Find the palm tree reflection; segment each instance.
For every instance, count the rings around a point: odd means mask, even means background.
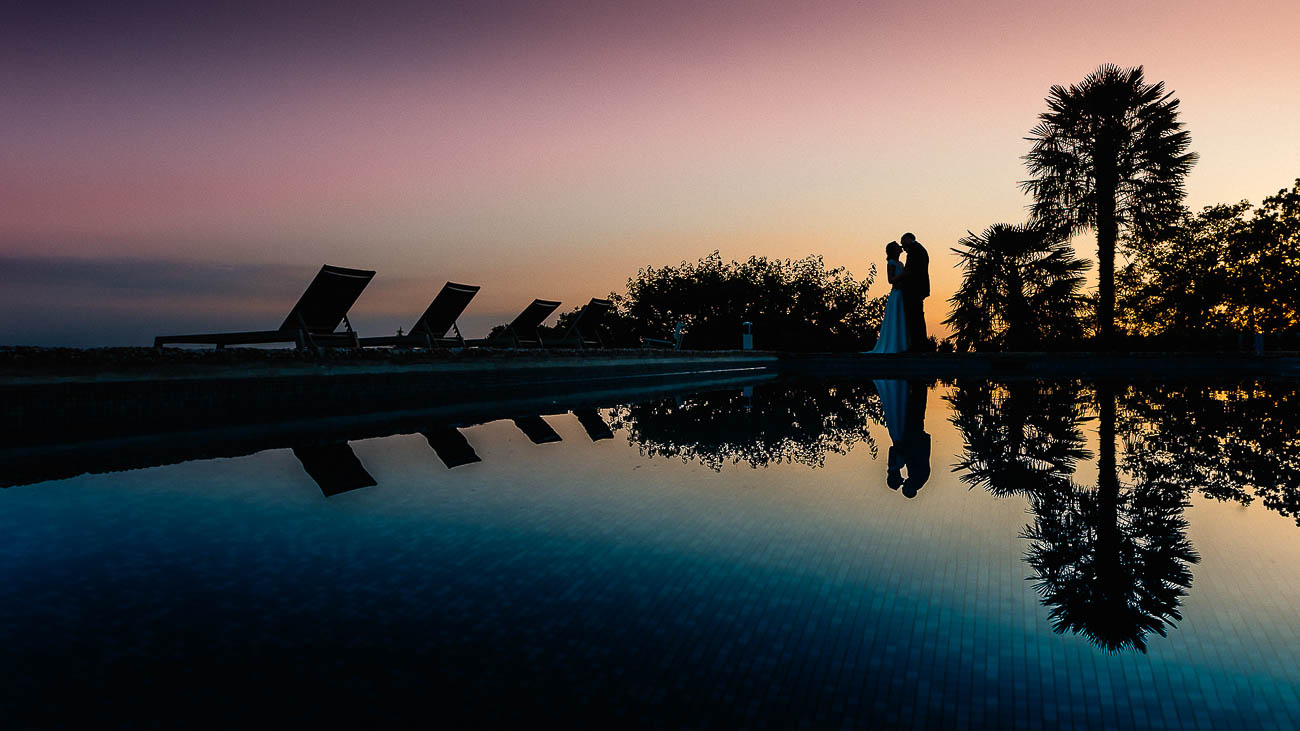
[[[1082,425],[1086,419],[1080,398],[1081,386],[1077,383],[1012,382],[1004,385],[980,380],[953,389],[947,398],[953,409],[952,421],[964,438],[966,447],[956,466],[961,481],[971,487],[979,487],[999,496],[1015,494],[1029,495],[1059,488],[1068,483],[1079,461],[1091,459],[1092,455],[1083,448]]]
[[[1166,627],[1181,619],[1178,608],[1192,581],[1190,566],[1199,560],[1186,536],[1184,513],[1190,492],[1170,478],[1170,471],[1155,465],[1134,464],[1122,481],[1117,462],[1115,387],[1102,383],[1095,392],[1100,428],[1097,488],[1082,487],[1073,479],[1077,461],[1088,457],[1081,447],[1083,414],[1080,387],[1024,383],[1004,388],[983,384],[956,389],[951,399],[956,413],[953,420],[966,438],[966,451],[957,467],[964,481],[999,495],[1021,494],[1028,499],[1033,519],[1022,535],[1031,542],[1025,558],[1055,631],[1080,633],[1105,650],[1145,649],[1148,633],[1166,634]]]
[[[1151,632],[1165,636],[1165,627],[1182,618],[1178,608],[1192,581],[1190,566],[1199,560],[1186,535],[1187,523],[1183,516],[1189,493],[1159,469],[1131,473],[1131,482],[1121,482],[1116,460],[1116,406],[1113,386],[1103,385],[1097,388],[1100,439],[1097,488],[1088,490],[1070,482],[1057,489],[1029,496],[1035,520],[1023,533],[1032,542],[1025,558],[1036,574],[1036,585],[1056,630],[1080,633],[1111,652],[1131,648],[1146,651],[1145,637]]]
[[[1180,603],[1192,585],[1192,567],[1199,559],[1188,537],[1184,513],[1193,494],[1248,503],[1258,497],[1268,507],[1287,516],[1300,516],[1300,412],[1296,388],[1290,385],[1225,389],[1179,385],[1125,385],[1022,381],[1000,384],[985,382],[959,383],[946,398],[952,406],[952,421],[966,443],[954,469],[962,482],[1000,497],[1019,496],[1027,501],[1032,518],[1021,533],[1028,542],[1025,560],[1055,630],[1081,634],[1107,651],[1145,650],[1150,634],[1164,635],[1181,618]],[[726,462],[764,466],[782,461],[821,466],[829,453],[844,453],[862,441],[877,455],[868,422],[885,423],[891,436],[886,483],[912,497],[929,476],[929,435],[924,432],[925,385],[884,379],[873,384],[773,384],[751,392],[720,392],[619,407],[614,428],[624,428],[643,454],[671,456],[721,469]],[[1094,457],[1085,449],[1084,427],[1095,420],[1099,437],[1095,486],[1080,484],[1078,466]]]

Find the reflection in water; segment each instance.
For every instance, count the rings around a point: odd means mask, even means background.
[[[467,439],[458,429],[448,426],[427,429],[421,432],[444,465],[449,469],[468,464],[480,462],[481,459]]]
[[[5,692],[44,721],[62,703],[138,722],[166,700],[192,710],[288,708],[294,719],[334,720],[340,707],[362,708],[362,723],[400,725],[433,705],[459,708],[491,726],[537,717],[649,718],[666,725],[730,726],[821,724],[836,714],[871,727],[1162,726],[1286,727],[1296,716],[1297,636],[1285,618],[1297,594],[1296,544],[1266,532],[1290,526],[1259,509],[1240,516],[1184,509],[1193,494],[1261,503],[1283,513],[1295,506],[1296,419],[1289,390],[1095,386],[1081,383],[962,383],[933,398],[903,381],[841,385],[782,382],[645,403],[646,395],[483,405],[473,412],[422,412],[383,422],[306,423],[198,444],[199,434],[165,443],[158,454],[126,441],[134,466],[228,451],[256,456],[2,491],[8,572],[0,628],[11,670]],[[365,468],[382,469],[383,489],[349,493],[343,505],[275,483],[299,469],[287,446],[327,494],[374,483]],[[540,414],[566,437],[559,446],[532,447],[510,419]],[[827,469],[773,468],[759,478],[746,465],[717,476],[695,464],[820,462],[855,446],[849,459],[827,459]],[[1196,574],[1196,612],[1189,607],[1194,555],[1184,515],[1192,516],[1206,566]],[[957,476],[929,475],[929,430],[941,464],[961,444]],[[900,493],[909,479],[926,494],[907,504],[875,485],[886,474]],[[868,431],[891,446],[889,464],[868,464]],[[429,490],[431,448],[448,468],[461,465]],[[645,464],[638,452],[680,456],[692,464]],[[634,441],[610,440],[610,404],[616,415]],[[924,408],[950,405],[954,430]],[[978,491],[943,490],[959,478]]]
[[[325,496],[329,497],[353,490],[377,485],[373,477],[368,473],[349,445],[345,441],[330,444],[297,446],[292,449],[293,453],[299,460],[306,471],[318,485]]]
[[[929,385],[922,382],[892,379],[874,381],[882,406],[883,417],[892,443],[888,451],[886,484],[892,489],[899,489],[906,498],[914,498],[930,477],[931,436],[923,430]]]
[[[1118,385],[1027,381],[958,383],[945,397],[964,445],[954,469],[962,483],[1000,497],[1016,496],[1027,501],[1032,518],[1021,533],[1028,542],[1024,558],[1055,630],[1079,633],[1106,650],[1145,649],[1148,635],[1164,633],[1181,618],[1180,605],[1192,583],[1191,566],[1199,560],[1188,538],[1184,513],[1193,494],[1248,504],[1258,498],[1267,508],[1300,521],[1300,415],[1296,387],[1290,383],[1227,388],[1178,384]],[[593,442],[608,440],[621,428],[643,455],[676,457],[720,470],[727,463],[761,467],[783,462],[822,467],[828,454],[844,454],[864,442],[874,460],[879,453],[868,426],[882,423],[890,434],[885,484],[912,499],[931,476],[931,436],[925,429],[928,385],[920,381],[883,380],[856,383],[784,382],[689,395],[675,395],[614,407],[614,424],[607,423],[596,400],[572,404],[573,415]],[[141,449],[102,465],[74,464],[73,469],[97,471],[171,463],[200,456],[237,455],[291,444],[295,455],[326,497],[377,484],[347,443],[351,440],[419,431],[448,469],[481,461],[460,429],[474,419],[367,425],[355,434],[324,427],[284,436],[223,437],[212,444],[183,440],[152,453]],[[562,441],[535,405],[502,404],[483,408],[481,421],[513,416],[513,422],[535,445]],[[1094,458],[1085,448],[1084,428],[1095,420],[1099,436],[1096,485],[1085,485],[1075,476],[1079,464]],[[66,477],[62,464],[50,459],[22,479]]]
[[[573,413],[591,440],[594,442],[613,438],[614,434],[597,409],[593,408],[573,409]]]
[[[1094,391],[1099,423],[1098,483],[1095,488],[1082,487],[1072,478],[1078,460],[1087,456],[1081,447],[1086,394],[1077,384],[1043,384],[1024,382],[1000,386],[984,383],[958,387],[949,398],[954,407],[953,421],[965,439],[966,449],[957,465],[965,482],[999,495],[1020,494],[1028,499],[1034,519],[1023,533],[1030,543],[1026,556],[1055,630],[1080,633],[1107,650],[1145,649],[1145,638],[1151,631],[1164,636],[1167,626],[1182,618],[1178,607],[1192,581],[1190,566],[1199,560],[1186,536],[1189,490],[1170,479],[1171,471],[1158,465],[1133,463],[1122,479],[1117,465],[1116,402],[1114,385],[1100,383]],[[1141,444],[1126,439],[1127,453],[1141,452]]]
[[[1186,490],[1199,490],[1210,498],[1249,504],[1257,498],[1267,507],[1300,523],[1300,390],[1292,386],[1251,384],[1230,388],[1185,384],[1169,384],[1121,390],[1119,394],[1121,428],[1126,438],[1142,447],[1125,451],[1125,469],[1157,471]]]
[[[881,423],[884,419],[875,390],[870,384],[831,385],[818,383],[796,385],[781,383],[758,388],[750,392],[731,391],[697,394],[682,398],[670,398],[617,407],[615,428],[627,429],[629,442],[638,446],[643,455],[679,457],[685,462],[697,461],[717,471],[725,464],[746,463],[756,468],[785,462],[822,467],[827,454],[845,454],[859,443],[866,443],[874,459],[879,449],[868,431],[868,423]]]
[[[955,466],[962,482],[999,496],[1037,494],[1065,485],[1073,474],[1079,461],[1092,458],[1084,448],[1082,425],[1085,419],[1080,386],[1075,383],[1053,383],[1022,381],[999,384],[986,381],[963,382],[947,396],[953,411],[951,419],[963,437],[965,448]]]
[[[533,444],[542,444],[553,443],[562,441],[562,437],[539,415],[512,419],[514,423],[528,438]]]
[[[1097,489],[1087,489],[1072,483],[1062,488],[1030,497],[1034,520],[1024,534],[1032,542],[1026,558],[1039,580],[1037,586],[1055,628],[1084,634],[1104,649],[1115,651],[1131,648],[1145,651],[1145,637],[1152,631],[1165,636],[1165,627],[1182,618],[1178,608],[1193,580],[1189,567],[1199,559],[1186,535],[1187,522],[1182,513],[1189,506],[1188,492],[1166,478],[1162,470],[1132,473],[1122,482],[1116,463],[1115,402],[1114,387],[1103,383],[1095,390],[1101,421]]]

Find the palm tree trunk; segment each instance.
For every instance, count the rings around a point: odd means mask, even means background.
[[[1103,349],[1109,350],[1114,347],[1115,278],[1114,270],[1115,252],[1118,235],[1118,222],[1116,214],[1117,177],[1112,146],[1103,142],[1097,146],[1097,173],[1096,184],[1098,257],[1099,271],[1098,336]]]
[[[1029,319],[1028,305],[1024,291],[1024,283],[1018,265],[1011,263],[1007,274],[1008,284],[1007,289],[1009,322],[1007,342],[1011,351],[1023,351],[1028,349],[1028,335],[1027,331]]]
[[[1124,587],[1122,560],[1120,554],[1119,497],[1120,485],[1117,472],[1116,455],[1116,400],[1114,384],[1098,383],[1097,390],[1099,413],[1099,441],[1096,554],[1095,558],[1097,593],[1105,598],[1101,605],[1117,609],[1123,605]]]
[[[1115,387],[1112,383],[1097,383],[1097,395],[1099,411],[1099,457],[1098,466],[1100,494],[1099,502],[1108,518],[1106,522],[1108,526],[1113,526],[1117,519],[1118,513],[1117,509],[1119,486],[1116,455],[1116,402]]]

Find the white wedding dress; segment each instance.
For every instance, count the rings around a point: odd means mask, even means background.
[[[871,354],[906,352],[908,346],[906,322],[902,291],[896,287],[889,294],[878,340]],[[887,260],[887,270],[891,276],[896,277],[902,273],[904,266],[899,260]]]

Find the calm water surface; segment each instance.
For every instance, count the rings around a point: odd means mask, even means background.
[[[17,486],[0,492],[0,639],[6,680],[0,698],[13,725],[50,725],[73,716],[171,726],[194,721],[388,721],[460,725],[557,717],[668,726],[1295,728],[1300,721],[1300,527],[1300,422],[1295,383],[1201,384],[779,382],[474,425],[438,425],[420,433],[323,444]]]

